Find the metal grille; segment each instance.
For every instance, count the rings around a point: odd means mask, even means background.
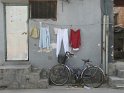
[[[52,19],[56,19],[57,4],[57,1],[31,1],[29,2],[30,4],[30,13],[31,11],[30,16],[32,18],[39,18]]]

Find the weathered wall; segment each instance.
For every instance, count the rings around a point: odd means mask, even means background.
[[[101,43],[101,15],[100,4],[100,0],[92,0],[94,1],[88,0],[70,0],[72,1],[68,4],[69,3],[64,3],[64,7],[62,12],[62,10],[61,1],[58,2],[57,9],[57,21],[53,21],[45,20],[45,22],[53,24],[55,24],[55,25],[51,25],[47,24],[50,26],[51,37],[52,37],[51,43],[56,43],[56,36],[54,33],[53,28],[56,27],[64,27],[71,28],[68,26],[64,26],[67,25],[73,25],[72,29],[73,28],[80,28],[81,30],[81,32],[82,44],[79,52],[75,53],[76,55],[76,57],[71,60],[70,64],[78,66],[79,66],[83,63],[79,60],[82,58],[89,58],[94,62],[99,64],[101,61],[101,46],[99,46]],[[39,66],[46,67],[50,67],[58,62],[57,61],[55,54],[55,48],[52,52],[48,53],[40,53],[36,51],[40,50],[38,48],[38,40],[35,40],[30,38],[29,44],[30,48],[30,53],[29,58],[32,63],[33,64]],[[40,24],[36,21],[30,20],[30,26],[29,24],[30,28],[32,24],[35,23]],[[56,25],[57,23],[59,25]],[[76,26],[77,25],[79,26]]]
[[[4,49],[5,51],[4,46],[5,43],[3,42],[5,42],[4,37],[5,39],[4,34],[4,21],[3,10],[3,6],[0,2],[0,63],[1,65],[4,61],[4,56],[5,52]]]
[[[81,46],[80,51],[75,53],[76,57],[72,58],[69,63],[70,64],[73,66],[80,66],[83,62],[79,59],[84,58],[89,58],[96,64],[100,64],[101,62],[101,13],[100,4],[100,0],[70,0],[72,1],[68,4],[69,3],[64,3],[63,12],[62,9],[62,4],[61,0],[58,0],[57,7],[57,21],[47,20],[29,20],[29,32],[34,24],[35,25],[38,27],[39,27],[39,22],[42,21],[48,23],[49,23],[50,29],[51,39],[51,43],[56,43],[56,36],[54,33],[53,29],[54,27],[71,28],[70,24],[71,26],[72,24],[72,28],[80,28],[81,30],[81,36],[82,42],[81,40],[82,45]],[[29,60],[32,64],[34,66],[39,67],[50,68],[55,64],[57,64],[57,59],[55,55],[56,49],[54,49],[50,52],[49,53],[41,52],[37,52],[39,51],[38,44],[38,39],[33,39],[29,37]],[[0,26],[1,30],[0,31],[0,39],[2,43],[0,45],[0,60],[3,60],[0,62],[4,62],[4,52],[5,54],[4,47],[4,32],[5,32],[4,28],[3,13],[3,6],[0,2],[0,22],[1,20]],[[61,51],[62,53],[63,51],[63,47]]]

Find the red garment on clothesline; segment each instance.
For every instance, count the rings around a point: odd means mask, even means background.
[[[80,33],[80,29],[79,29],[75,31],[72,29],[70,29],[70,44],[72,48],[79,48],[81,44],[81,38]]]

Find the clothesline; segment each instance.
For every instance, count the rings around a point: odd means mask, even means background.
[[[77,25],[73,24],[66,24],[68,25],[62,24],[58,24],[50,23],[42,21],[32,20],[35,22],[39,23],[40,25],[40,21],[42,25],[43,24],[55,26],[64,26],[68,27],[79,26],[85,26],[96,25],[100,24],[103,25],[103,23],[99,22],[94,23],[90,24],[81,24]],[[108,23],[111,24],[113,23]]]

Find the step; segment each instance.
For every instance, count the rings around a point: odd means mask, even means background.
[[[111,87],[115,87],[115,85],[117,85],[124,84],[124,78],[117,77],[115,76],[110,76],[109,79],[109,84]]]
[[[124,70],[124,62],[120,61],[118,61],[115,63],[116,69]]]
[[[6,70],[9,69],[28,69],[32,66],[30,65],[3,65],[5,66],[0,66],[0,69]]]
[[[123,78],[124,78],[124,70],[118,70],[117,75],[118,77]]]
[[[6,65],[0,66],[0,75],[3,74],[10,74],[21,73],[25,74],[30,72],[31,70],[31,65],[29,64],[27,65]]]
[[[28,88],[26,89],[30,88],[28,89],[39,88],[44,88],[42,89],[48,88],[49,83],[48,78],[44,79],[41,78],[41,71],[43,70],[36,68],[32,68],[32,66],[30,65],[2,65],[4,66],[0,66],[0,88],[5,88],[7,87],[9,89],[17,89],[21,88],[23,89]]]
[[[30,64],[28,65],[6,65],[0,66],[0,86],[11,86],[13,82],[13,86],[16,87],[17,87],[18,83],[22,82],[23,80],[25,83],[26,78],[25,80],[26,77],[24,76],[28,74],[31,72],[31,65]]]
[[[30,82],[24,83],[19,86],[19,88],[24,89],[47,89],[49,86],[48,79],[41,79],[35,82]]]
[[[124,84],[116,84],[114,88],[119,89],[124,89]]]
[[[16,82],[12,82],[12,84],[7,86],[8,89],[47,89],[49,86],[48,79],[41,79],[35,82],[24,82],[20,84],[21,83]],[[7,87],[5,85],[1,87]]]
[[[25,61],[21,62],[23,61],[19,62],[15,62],[11,61],[12,62],[8,61],[6,63],[5,61],[3,65],[28,65],[32,64],[28,61]]]

